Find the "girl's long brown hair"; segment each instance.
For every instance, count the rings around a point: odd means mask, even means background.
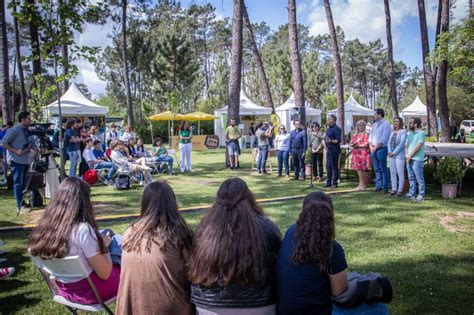
[[[321,272],[326,272],[330,271],[330,261],[332,254],[333,241],[335,238],[335,224],[332,201],[329,196],[322,193],[313,193],[306,197],[303,204],[303,209],[296,224],[296,229],[293,237],[298,241],[292,256],[292,260],[296,263],[303,263],[312,262],[319,263]]]
[[[30,251],[33,256],[38,256],[43,259],[63,258],[68,255],[69,249],[68,242],[74,229],[81,223],[87,223],[93,228],[90,230],[91,236],[95,235],[98,242],[100,253],[104,254],[108,251],[103,242],[102,237],[98,231],[98,226],[95,220],[92,205],[90,199],[90,187],[82,180],[76,177],[69,177],[61,183],[45,210],[37,226],[29,237],[28,244]]]
[[[192,283],[207,286],[225,286],[231,283],[248,283],[265,279],[269,272],[266,265],[267,251],[264,240],[264,235],[258,221],[259,216],[264,216],[263,210],[257,203],[253,194],[244,181],[238,178],[232,178],[223,182],[218,191],[215,203],[209,210],[202,220],[197,229],[193,244],[193,248],[189,264],[188,277]]]
[[[145,241],[144,251],[150,252],[152,243],[157,244],[161,250],[166,250],[166,245],[172,245],[180,251],[184,250],[191,251],[192,239],[192,231],[180,214],[174,193],[171,187],[165,181],[157,181],[148,185],[145,189],[142,197],[141,206],[141,217],[139,221],[130,226],[128,236],[123,240],[122,250],[126,252],[140,252],[142,249],[142,242]]]

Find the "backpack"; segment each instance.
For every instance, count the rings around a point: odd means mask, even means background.
[[[116,176],[114,184],[114,188],[118,190],[126,190],[130,189],[130,179],[128,175],[122,174],[120,174]]]
[[[31,207],[42,207],[43,205],[43,199],[39,191],[35,189],[30,191],[29,202]]]

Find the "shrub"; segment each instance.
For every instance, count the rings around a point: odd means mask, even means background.
[[[459,160],[453,157],[445,157],[440,160],[438,164],[434,175],[436,180],[437,180],[442,184],[456,184],[460,182],[464,176],[464,172],[461,168],[461,164]]]

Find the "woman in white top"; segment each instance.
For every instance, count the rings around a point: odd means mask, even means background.
[[[120,169],[120,168],[133,171],[139,171],[143,172],[141,178],[144,180],[139,184],[147,184],[152,181],[151,172],[151,168],[146,165],[146,158],[142,157],[133,161],[125,155],[124,155],[123,151],[127,149],[124,144],[118,141],[112,141],[109,146],[111,150],[111,157],[112,161],[116,167]]]
[[[96,287],[102,299],[107,300],[116,296],[120,279],[120,266],[113,265],[108,248],[112,240],[109,234],[104,236],[99,233],[97,224],[95,220],[92,205],[90,199],[90,188],[84,181],[77,177],[69,177],[62,182],[45,210],[41,219],[29,238],[28,244],[31,254],[45,260],[58,259],[70,256],[78,256],[88,272],[90,278]],[[55,279],[59,294],[70,301],[85,304],[94,304],[98,302],[88,283],[87,279],[83,277],[62,277]]]
[[[283,164],[284,162],[285,168],[285,177],[289,177],[289,148],[290,134],[286,130],[285,125],[280,125],[277,137],[276,135],[275,142],[277,151],[278,167],[278,177],[282,176],[282,172]]]

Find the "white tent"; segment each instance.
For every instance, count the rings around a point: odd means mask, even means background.
[[[344,134],[348,134],[353,126],[360,120],[364,120],[364,121],[368,122],[373,120],[374,111],[363,106],[358,103],[354,98],[352,93],[349,98],[344,105],[345,127]],[[328,114],[333,114],[337,115],[337,108],[328,112]]]
[[[94,103],[84,96],[75,83],[72,83],[67,91],[60,97],[62,116],[65,117],[87,117],[106,116],[108,112],[108,107],[98,105]],[[59,115],[59,110],[57,100],[44,108],[44,112],[46,117],[50,117]]]
[[[427,107],[422,102],[419,98],[419,96],[418,95],[414,101],[413,101],[411,105],[402,110],[401,114],[405,122],[411,117],[418,117],[422,119],[422,121],[426,122],[427,116]]]
[[[293,92],[286,102],[275,109],[277,115],[279,116],[281,124],[285,125],[286,130],[290,131],[294,128],[291,117],[296,113],[297,108],[295,104],[294,94]],[[316,122],[321,123],[321,109],[311,108],[307,102],[305,103],[306,113],[306,122]]]
[[[271,109],[258,105],[248,98],[248,97],[242,90],[240,93],[240,116],[242,128],[243,135],[248,135],[248,130],[251,122],[257,122],[261,120],[269,120],[271,113]],[[215,111],[214,115],[220,118],[214,121],[214,126],[215,134],[219,137],[220,141],[220,145],[224,145],[225,127],[224,116],[227,115],[228,109],[228,105],[222,108]],[[247,142],[250,140],[246,138]]]

